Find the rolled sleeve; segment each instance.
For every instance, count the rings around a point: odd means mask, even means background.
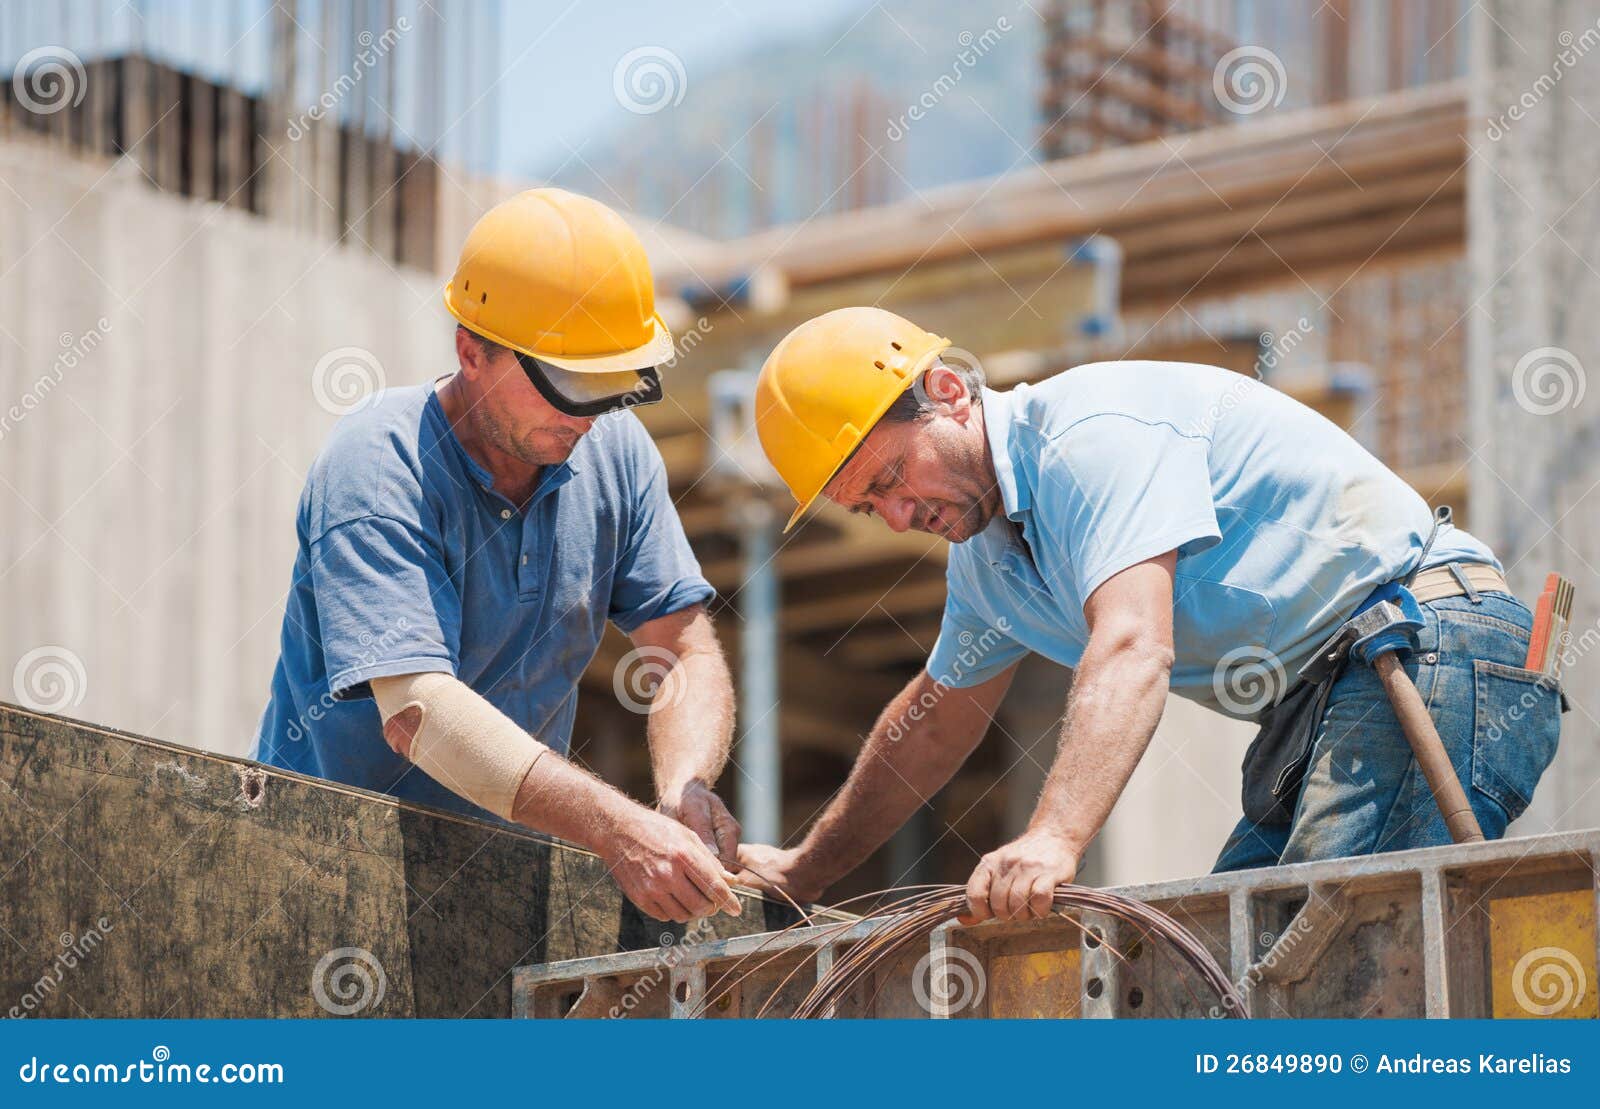
[[[1165,423],[1155,424],[1116,414],[1102,414],[1078,422],[1047,448],[1063,464],[1041,466],[1040,507],[1035,516],[1066,553],[1080,598],[1087,600],[1101,584],[1124,569],[1176,549],[1181,556],[1200,552],[1221,541],[1208,466],[1209,443],[1204,437],[1185,434]]]
[[[370,696],[369,680],[377,677],[426,672],[458,672],[462,604],[446,568],[438,544],[413,524],[373,514],[335,526],[311,544],[311,575],[329,692],[336,701]]]
[[[675,508],[670,499],[664,465],[653,446],[642,463],[646,477],[642,493],[634,500],[626,541],[615,570],[608,616],[622,631],[629,634],[648,621],[712,600],[716,593],[703,576]]]
[[[927,663],[927,671],[935,681],[953,688],[967,688],[991,679],[1027,655],[1028,649],[1011,637],[1009,621],[1003,616],[993,621],[984,620],[958,593],[955,583],[950,582],[939,634]]]

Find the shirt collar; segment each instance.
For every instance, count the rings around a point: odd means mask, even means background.
[[[478,485],[489,490],[493,490],[493,476],[464,446],[455,432],[438,398],[437,387],[449,374],[434,381],[430,389],[426,406],[431,418],[437,421],[440,428]],[[545,494],[563,485],[579,471],[572,461],[588,441],[588,435],[582,437],[567,460],[555,466],[544,466],[530,504]]]
[[[982,416],[996,478],[1007,517],[1017,522],[1031,507],[1031,491],[1018,480],[1013,456],[1013,402],[1017,391],[999,392],[985,387],[982,392]]]

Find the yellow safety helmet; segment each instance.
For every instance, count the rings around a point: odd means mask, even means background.
[[[764,452],[799,504],[784,530],[792,528],[891,406],[951,343],[892,313],[872,306],[832,310],[795,328],[776,347],[763,365],[756,388],[755,423]]]
[[[467,237],[454,276],[444,290],[445,308],[466,328],[517,353],[524,370],[548,400],[571,415],[590,415],[661,398],[655,367],[673,358],[673,339],[655,308],[653,281],[644,249],[633,229],[610,208],[590,198],[554,188],[527,190],[495,206],[478,220]]]

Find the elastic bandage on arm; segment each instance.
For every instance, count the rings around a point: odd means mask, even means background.
[[[519,788],[539,758],[549,750],[455,676],[443,673],[422,673],[373,679],[370,683],[387,731],[391,719],[415,707],[421,720],[406,720],[411,741],[407,758],[431,777],[454,792],[502,818],[510,820]]]

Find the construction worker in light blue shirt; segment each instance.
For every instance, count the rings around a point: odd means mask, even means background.
[[[800,503],[790,527],[816,498],[951,541],[943,627],[925,668],[884,711],[844,788],[795,848],[744,845],[745,876],[810,898],[864,860],[945,783],[982,738],[1021,658],[1033,651],[1074,669],[1057,757],[1026,833],[980,859],[968,885],[969,920],[1044,916],[1056,885],[1070,881],[1147,747],[1170,691],[1263,726],[1245,764],[1244,817],[1217,864],[1228,869],[1450,842],[1450,835],[1375,672],[1352,664],[1310,681],[1300,673],[1378,590],[1406,581],[1422,604],[1407,672],[1420,689],[1484,833],[1495,839],[1526,805],[1558,742],[1560,691],[1523,668],[1532,616],[1508,591],[1493,553],[1475,537],[1436,519],[1418,494],[1332,422],[1263,383],[1218,367],[1143,361],[1092,363],[1004,393],[985,388],[980,369],[940,358],[950,343],[880,308],[835,310],[798,327],[770,354],[757,387],[756,422],[765,451]],[[1521,705],[1516,743],[1492,741],[1506,713]]]

